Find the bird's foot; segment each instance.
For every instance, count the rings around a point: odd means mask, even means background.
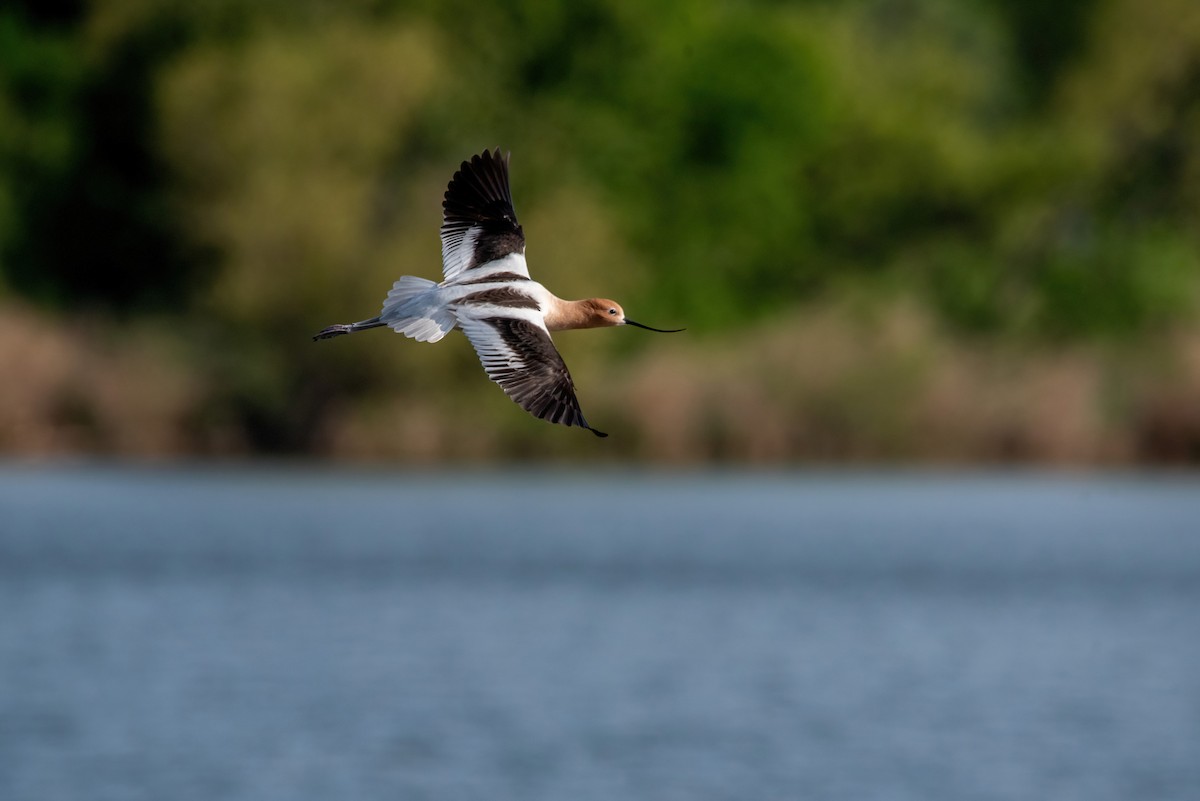
[[[351,333],[354,327],[349,324],[334,324],[322,330],[313,336],[313,341],[327,339],[342,335]]]

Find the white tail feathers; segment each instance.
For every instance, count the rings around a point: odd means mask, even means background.
[[[421,342],[437,342],[455,327],[457,321],[438,299],[438,284],[432,280],[406,275],[396,281],[384,302],[380,318],[381,322],[396,331]]]
[[[402,304],[415,297],[437,287],[434,281],[415,276],[406,275],[396,280],[384,301],[382,317],[386,318],[390,309]]]

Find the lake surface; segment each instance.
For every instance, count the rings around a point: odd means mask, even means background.
[[[0,797],[9,801],[100,799],[312,799],[665,800],[854,799],[1115,801],[1200,798],[1200,480],[1183,475],[1133,476],[500,472],[439,473],[184,469],[34,468],[0,466]]]

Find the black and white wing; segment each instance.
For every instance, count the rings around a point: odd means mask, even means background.
[[[451,282],[466,271],[493,265],[496,271],[516,274],[524,279],[529,277],[524,257],[525,245],[524,235],[513,208],[508,171],[508,158],[497,151],[486,151],[463,162],[449,183],[444,197],[441,233],[444,279]]]
[[[494,316],[481,318],[459,317],[460,326],[474,347],[489,378],[498,384],[511,399],[535,417],[568,426],[580,426],[601,437],[608,435],[590,427],[583,417],[568,368],[554,345],[546,328],[541,323],[521,316]]]

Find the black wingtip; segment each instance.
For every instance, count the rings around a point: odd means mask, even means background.
[[[459,170],[454,177],[479,170],[494,170],[499,169],[507,173],[511,156],[511,151],[504,152],[497,146],[495,149],[485,149],[468,159],[461,162]]]
[[[489,158],[494,161],[502,164],[507,167],[511,155],[511,151],[505,152],[498,146],[493,149],[485,149],[479,154],[472,158],[473,162],[480,160],[486,161]]]
[[[443,199],[443,236],[448,224],[452,230],[464,224],[468,227],[472,224],[481,222],[504,223],[504,228],[511,228],[519,234],[521,230],[514,211],[508,172],[508,155],[502,155],[500,148],[486,150],[462,162],[448,184]]]
[[[579,426],[589,431],[594,435],[600,438],[607,438],[608,434],[591,427],[584,418],[582,414],[578,414],[578,419],[574,424]],[[572,423],[568,423],[569,426]]]

